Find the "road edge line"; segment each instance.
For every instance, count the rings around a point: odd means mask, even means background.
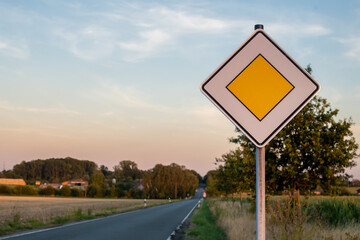
[[[203,199],[202,197],[189,212],[181,222],[176,228],[168,237],[166,240],[171,240],[172,236],[175,236],[176,230],[179,230],[183,224],[189,217],[194,210],[199,204]]]

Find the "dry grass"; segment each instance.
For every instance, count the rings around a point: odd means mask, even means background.
[[[220,199],[210,198],[207,201],[211,211],[217,220],[217,224],[225,231],[229,240],[256,239],[256,214],[249,211],[251,204],[250,202],[245,202],[242,206],[239,201],[234,202]],[[273,223],[270,222],[268,217],[266,239],[273,240],[279,239],[284,240],[298,239],[311,240],[360,240],[360,224],[351,223],[340,227],[330,227],[320,222],[303,222],[303,234],[294,236],[290,234],[280,234],[284,229],[281,222]],[[275,230],[278,234],[272,234]]]
[[[245,202],[242,206],[238,201],[234,202],[230,200],[226,201],[219,199],[212,199],[208,200],[208,204],[211,211],[217,220],[217,224],[225,231],[229,240],[242,240],[255,239],[256,235],[256,218],[255,214],[249,212],[248,210],[250,207],[250,203]]]
[[[22,197],[0,196],[0,224],[13,220],[14,215],[18,214],[20,217],[20,221],[29,220],[39,220],[47,224],[52,219],[56,217],[62,217],[71,214],[79,209],[85,214],[90,212],[94,215],[98,213],[102,213],[106,212],[111,213],[117,213],[145,207],[142,199],[98,199],[76,198],[66,198],[44,197]],[[166,202],[165,200],[147,200],[147,206],[152,206]]]

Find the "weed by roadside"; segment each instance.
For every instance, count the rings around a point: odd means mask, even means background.
[[[269,234],[272,239],[277,240],[289,240],[310,239],[313,234],[315,225],[312,225],[312,227],[304,227],[310,218],[308,212],[309,208],[308,201],[304,198],[302,202],[299,193],[289,193],[288,197],[276,200],[268,201],[267,208],[267,229]],[[313,212],[313,216],[315,216],[317,212]]]
[[[213,216],[208,206],[206,201],[203,201],[199,210],[199,211],[195,213],[191,220],[192,227],[190,229],[187,233],[185,237],[186,240],[222,240],[226,239],[226,235],[222,229],[217,226]]]
[[[19,212],[15,211],[12,214],[12,220],[7,221],[4,223],[0,224],[0,236],[5,234],[20,230],[25,230],[32,229],[37,227],[41,227],[45,225],[42,221],[35,219],[30,219],[23,221]]]
[[[250,209],[252,204],[251,199],[244,199],[242,205],[238,198],[236,201],[225,199],[213,199],[208,199],[208,203],[211,211],[215,217],[217,223],[226,233],[227,239],[232,240],[242,240],[255,239],[256,235],[256,217],[254,213]]]

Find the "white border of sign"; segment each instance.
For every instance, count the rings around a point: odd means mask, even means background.
[[[226,60],[202,83],[201,90],[223,113],[227,117],[258,147],[263,147],[313,98],[320,89],[319,83],[315,80],[261,29],[258,29]],[[259,54],[260,54],[281,74],[295,87],[260,121],[226,88]]]

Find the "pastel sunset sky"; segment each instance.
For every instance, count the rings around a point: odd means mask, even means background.
[[[352,118],[355,123],[352,131],[360,144],[360,2],[356,0],[342,1],[279,1],[262,0],[258,1],[103,1],[91,0],[53,1],[1,0],[0,8],[0,167],[8,169],[22,161],[70,156],[79,159],[90,160],[112,169],[119,161],[128,159],[136,162],[141,169],[151,169],[156,163],[169,164],[174,162],[195,170],[204,175],[208,170],[215,169],[214,160],[237,146],[229,143],[228,138],[235,136],[234,126],[200,91],[200,85],[253,31],[255,24],[263,23],[266,32],[302,66],[311,63],[314,78],[320,83],[322,88],[319,95],[328,99],[332,107],[339,109],[339,119]],[[360,179],[360,165],[347,172]]]

